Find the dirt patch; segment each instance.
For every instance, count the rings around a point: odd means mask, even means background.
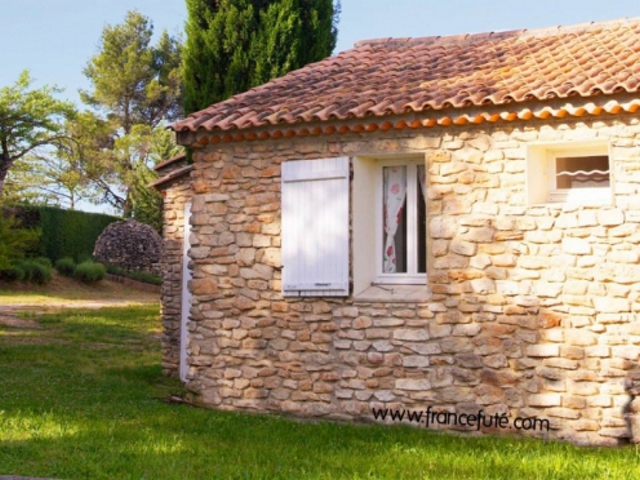
[[[18,318],[14,316],[0,313],[0,325],[16,328],[31,329],[38,329],[42,328],[40,324],[36,320],[24,319]]]
[[[51,283],[42,286],[23,282],[0,282],[0,307],[17,305],[28,306],[75,307],[78,302],[84,303],[77,308],[101,308],[105,306],[121,306],[134,303],[160,303],[160,294],[156,292],[151,292],[138,289],[130,285],[125,285],[105,279],[92,286],[61,275],[54,271]]]
[[[72,309],[99,309],[107,307],[123,307],[144,304],[157,304],[159,312],[159,294],[140,290],[114,282],[104,280],[95,285],[87,285],[59,275],[55,273],[51,283],[44,286],[21,283],[0,283],[0,325],[3,341],[13,344],[40,344],[67,343],[40,337],[36,332],[43,328],[37,320],[40,315]],[[97,343],[93,348],[108,348]]]

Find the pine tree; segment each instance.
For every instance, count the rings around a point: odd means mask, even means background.
[[[181,46],[179,40],[163,32],[156,44],[152,44],[153,25],[150,19],[135,11],[129,11],[123,24],[105,26],[102,33],[98,53],[91,58],[83,72],[92,83],[91,92],[80,92],[83,101],[105,115],[99,122],[106,122],[106,127],[111,129],[110,135],[112,142],[108,147],[95,149],[85,162],[93,182],[102,193],[104,200],[123,212],[124,217],[136,216],[139,204],[152,205],[158,204],[156,192],[144,190],[151,165],[150,146],[155,130],[162,127],[165,121],[174,120],[181,116]]]
[[[332,0],[186,0],[188,11],[186,30],[186,42],[183,54],[184,88],[184,110],[187,114],[201,109],[296,69],[329,56],[335,47],[337,35],[337,21],[341,4],[334,5]]]

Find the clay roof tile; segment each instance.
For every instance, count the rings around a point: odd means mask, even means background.
[[[327,122],[351,118],[382,117],[429,110],[454,109],[535,101],[544,102],[554,98],[585,97],[622,92],[635,93],[640,90],[640,18],[552,28],[417,38],[385,38],[357,42],[354,48],[327,59],[314,63],[200,111],[173,125],[174,130],[238,130],[269,125]]]

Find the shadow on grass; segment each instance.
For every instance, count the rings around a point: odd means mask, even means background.
[[[638,462],[632,449],[581,449],[564,444],[502,438],[471,438],[400,426],[357,425],[327,422],[298,422],[271,415],[256,415],[213,411],[163,403],[160,399],[180,388],[179,383],[161,376],[159,342],[148,334],[158,326],[157,315],[144,307],[47,315],[41,319],[43,339],[66,339],[69,344],[16,345],[0,337],[0,357],[3,363],[0,399],[0,473],[71,479],[162,479],[357,478],[511,479],[640,478]]]

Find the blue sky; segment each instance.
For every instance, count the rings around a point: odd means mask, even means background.
[[[79,103],[78,88],[88,89],[89,85],[82,71],[90,57],[96,53],[101,32],[106,24],[122,23],[127,11],[135,9],[152,19],[157,34],[166,28],[171,34],[181,34],[186,20],[186,0],[0,0],[0,46],[0,88],[13,84],[22,70],[29,69],[37,85],[56,85],[64,90],[62,97]],[[351,48],[357,40],[390,37],[415,37],[537,28],[640,16],[640,3],[636,0],[506,0],[498,1],[464,0],[437,1],[431,0],[343,0],[336,53]],[[100,210],[104,208],[82,204],[81,209]]]
[[[91,56],[96,53],[101,31],[105,24],[122,22],[127,10],[136,9],[152,19],[157,33],[164,29],[175,34],[182,33],[186,16],[185,0],[0,0],[0,17],[2,24],[0,31],[0,87],[12,84],[24,68],[30,69],[37,85],[54,84],[65,89],[65,97],[77,101],[77,89],[90,87],[81,71]],[[526,0],[493,1],[463,0],[445,2],[428,0],[342,0],[342,11],[336,52],[351,48],[355,41],[372,38],[443,35],[553,26],[640,16],[640,2],[629,0]]]

